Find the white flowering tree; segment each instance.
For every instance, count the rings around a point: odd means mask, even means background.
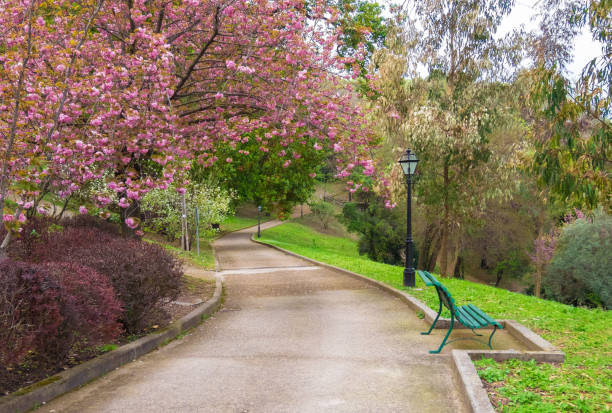
[[[142,198],[141,209],[144,219],[143,223],[145,228],[165,236],[170,240],[179,239],[185,230],[184,225],[188,226],[186,231],[189,239],[193,239],[195,231],[195,210],[197,206],[199,213],[199,227],[206,236],[210,236],[217,231],[212,225],[224,221],[231,210],[232,193],[209,183],[192,183],[183,190],[178,189],[172,185],[165,189],[156,189],[149,192]],[[182,221],[183,213],[186,219]]]

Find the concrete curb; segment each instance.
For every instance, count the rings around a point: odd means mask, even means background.
[[[472,361],[484,358],[491,358],[497,361],[504,361],[509,359],[534,360],[538,362],[557,363],[563,363],[565,357],[564,353],[555,348],[552,344],[525,326],[513,320],[499,320],[508,332],[527,347],[531,351],[501,350],[451,350],[451,356],[453,373],[456,381],[460,387],[466,409],[474,413],[492,413],[494,410],[487,393]],[[359,274],[300,255],[277,246],[258,241],[252,237],[253,242],[266,246],[325,268],[366,282],[399,298],[415,311],[421,311],[424,315],[424,320],[431,325],[435,318],[437,313],[420,300],[402,291],[396,289],[388,285]],[[435,329],[448,329],[450,325],[450,319],[440,318],[436,325]],[[453,328],[466,328],[457,322]]]
[[[22,413],[41,405],[61,395],[88,383],[93,380],[165,344],[182,333],[200,324],[205,317],[214,313],[221,303],[223,286],[222,279],[217,276],[215,291],[213,297],[188,314],[171,324],[162,332],[146,336],[63,372],[13,393],[0,399],[0,413]],[[26,389],[32,389],[28,392],[23,394]]]
[[[460,387],[460,392],[462,396],[464,404],[469,411],[476,413],[494,413],[494,409],[491,403],[487,392],[467,351],[459,350],[451,350],[452,368],[455,381]]]

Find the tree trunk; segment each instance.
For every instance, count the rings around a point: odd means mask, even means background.
[[[502,279],[503,273],[503,271],[498,271],[496,275],[496,280],[495,287],[498,287]]]
[[[450,218],[450,209],[448,196],[449,184],[449,166],[445,163],[443,172],[444,184],[444,216],[441,225],[441,227],[440,268],[441,275],[444,277],[452,275],[448,271],[449,240]]]
[[[432,246],[431,255],[430,253],[429,260],[427,266],[427,270],[430,271],[434,271],[439,256],[441,245],[441,239],[438,233],[438,236],[436,236],[434,244]]]
[[[448,266],[444,272],[450,276],[454,276],[455,274],[457,264],[459,257],[460,249],[458,243],[459,242],[455,242],[453,246],[452,250],[449,250],[449,254],[453,258],[448,261]]]
[[[463,257],[459,255],[456,261],[456,264],[453,272],[453,276],[456,278],[460,279],[464,279],[465,275],[464,274],[464,262]]]
[[[536,270],[534,286],[534,295],[539,298],[541,295],[541,289],[543,269],[543,262],[542,252],[541,248],[536,248]],[[544,207],[539,211],[538,220],[538,240],[543,236],[544,216]]]
[[[189,251],[190,247],[189,232],[187,222],[187,212],[185,195],[183,192],[182,197],[182,229],[181,246],[184,251]]]
[[[127,218],[134,217],[138,217],[140,220],[141,216],[140,201],[136,200],[132,200],[132,204],[128,208],[122,209],[120,214],[121,216],[121,232],[124,237],[134,237],[135,235],[133,229],[127,226],[126,222]]]
[[[69,195],[65,200],[61,210],[57,217],[54,216],[55,220],[58,222],[61,220],[66,209],[70,199],[71,199],[72,195]],[[54,215],[55,213],[55,207],[54,209]]]
[[[418,257],[418,267],[427,271],[434,271],[440,248],[440,243],[439,230],[436,223],[428,223],[424,232],[422,245]]]

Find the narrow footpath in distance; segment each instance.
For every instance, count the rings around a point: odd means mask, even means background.
[[[428,326],[398,299],[362,281],[323,268],[251,241],[254,228],[225,235],[215,242],[217,257],[226,288],[226,300],[222,309],[188,335],[40,408],[38,412],[263,412],[463,412],[464,408],[453,380],[449,354],[429,355],[427,351],[438,346],[440,337],[419,335]],[[262,229],[279,224],[274,221],[262,225]]]

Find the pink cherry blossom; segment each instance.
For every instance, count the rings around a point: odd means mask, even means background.
[[[138,222],[133,218],[132,217],[125,219],[125,223],[130,229],[134,229],[138,227]]]
[[[219,2],[212,0],[189,0],[173,2],[94,0],[74,9],[72,0],[57,0],[51,3],[58,10],[71,10],[46,21],[39,16],[49,15],[45,3],[4,0],[0,9],[0,26],[10,27],[1,40],[9,46],[0,56],[0,136],[13,136],[16,146],[5,149],[10,160],[5,178],[11,188],[49,186],[50,190],[66,198],[95,180],[106,182],[91,198],[100,207],[115,202],[123,209],[152,189],[168,187],[172,182],[183,182],[191,164],[196,160],[206,167],[218,162],[216,154],[231,146],[246,157],[251,155],[239,146],[253,132],[265,130],[266,134],[258,146],[263,153],[282,145],[297,160],[314,147],[315,151],[331,145],[338,161],[338,176],[347,176],[347,163],[362,166],[374,175],[374,167],[364,164],[375,136],[356,99],[345,64],[359,68],[354,59],[341,59],[336,51],[341,42],[341,28],[335,24],[341,13],[326,1],[314,0],[307,11],[302,1],[270,2],[266,0]],[[5,207],[5,194],[0,197],[0,216],[14,218],[16,211]],[[44,170],[32,169],[32,161],[46,159]],[[302,143],[303,151],[288,146],[291,139]],[[14,194],[23,199],[33,199],[25,191]],[[34,17],[31,27],[26,16],[29,11]],[[158,168],[161,174],[147,172]],[[140,168],[150,163],[153,168]]]

